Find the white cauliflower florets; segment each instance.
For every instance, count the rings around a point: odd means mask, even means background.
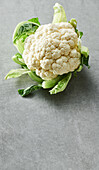
[[[80,64],[80,52],[78,47],[78,43],[79,39],[73,27],[70,23],[65,22],[61,22],[61,23],[52,24],[48,24],[40,26],[39,27],[36,32],[28,37],[25,42],[24,50],[23,54],[23,58],[26,64],[30,70],[35,70],[37,75],[41,77],[43,79],[52,79],[58,76],[58,75],[62,75],[62,74],[74,71]]]

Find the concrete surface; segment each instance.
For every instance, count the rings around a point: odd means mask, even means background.
[[[0,170],[99,170],[99,0],[63,0],[59,1],[53,0],[27,0],[0,0]],[[10,69],[20,67],[12,61],[11,58],[17,51],[12,43],[12,34],[16,24],[23,20],[29,19],[38,15],[41,24],[52,22],[53,10],[53,4],[58,1],[65,7],[68,20],[73,17],[77,18],[79,30],[85,32],[82,40],[85,45],[89,47],[90,53],[90,61],[91,69],[84,68],[82,72],[78,74],[77,78],[73,77],[67,89],[62,93],[55,96],[50,96],[47,90],[41,90],[36,92],[28,98],[23,98],[17,94],[17,89],[20,88],[26,87],[34,82],[28,77],[22,76],[22,78],[6,80],[5,82],[4,77]]]

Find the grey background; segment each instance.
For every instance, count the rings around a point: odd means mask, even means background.
[[[99,0],[63,0],[59,1],[53,0],[8,0],[0,0],[0,170],[99,170],[99,69]],[[53,10],[53,6],[55,2],[61,3],[65,8],[68,20],[69,20],[73,17],[77,18],[79,30],[84,32],[84,35],[82,39],[83,44],[89,47],[90,53],[90,61],[91,69],[84,68],[82,72],[78,74],[77,78],[73,77],[67,89],[62,93],[54,96],[50,96],[47,90],[40,90],[36,92],[28,98],[23,98],[17,94],[17,89],[20,88],[27,87],[33,83],[31,79],[27,76],[22,76],[21,78],[6,80],[5,82],[4,77],[12,68],[18,68],[19,66],[12,61],[11,58],[17,51],[12,43],[12,36],[14,28],[19,22],[38,16],[41,24],[52,22]]]

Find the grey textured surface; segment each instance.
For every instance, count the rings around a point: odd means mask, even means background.
[[[53,0],[27,0],[0,0],[0,76],[0,147],[0,170],[99,170],[99,0],[63,0],[59,1]],[[91,59],[90,59],[91,69],[84,68],[82,72],[78,74],[77,78],[73,77],[67,89],[62,93],[55,96],[50,96],[48,91],[41,90],[36,92],[31,96],[27,98],[23,98],[17,94],[17,89],[33,84],[29,77],[23,76],[17,79],[11,79],[5,82],[4,77],[10,69],[19,67],[11,60],[11,56],[15,54],[17,51],[12,43],[12,34],[16,24],[23,20],[38,16],[42,25],[43,24],[48,23],[52,21],[53,11],[53,4],[58,1],[65,7],[68,20],[73,17],[77,18],[79,31],[80,30],[84,32],[83,40],[83,44],[89,47]]]

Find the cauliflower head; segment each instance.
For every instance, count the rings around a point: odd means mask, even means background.
[[[45,80],[49,80],[55,78],[59,75],[61,75],[65,73],[71,72],[78,68],[80,64],[80,58],[81,56],[80,51],[78,47],[78,43],[80,40],[77,35],[74,28],[70,23],[66,22],[60,22],[62,23],[49,24],[38,26],[40,27],[36,30],[35,34],[32,34],[26,38],[25,43],[23,55],[23,58],[26,64],[29,69],[34,71],[35,70],[37,75],[41,77],[41,78]]]

